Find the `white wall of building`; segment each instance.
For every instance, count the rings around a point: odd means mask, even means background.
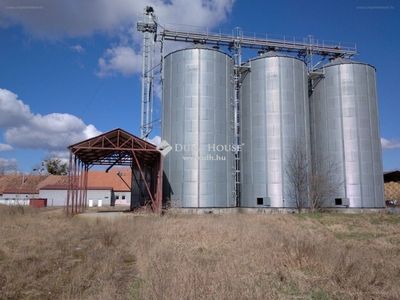
[[[101,206],[110,206],[112,202],[113,197],[112,190],[88,190],[87,193],[87,199],[88,203],[87,203],[89,206],[89,200],[93,200],[93,206],[99,206],[99,200],[101,200]]]
[[[43,198],[47,199],[47,206],[66,206],[67,196],[67,190],[55,189],[54,190],[48,189],[43,190],[39,190],[39,194],[11,194],[5,193],[0,196],[0,204],[11,205],[29,205],[29,199]],[[99,206],[99,200],[101,200],[101,206],[109,206],[113,205],[120,206],[129,206],[131,196],[130,191],[119,191],[113,192],[113,190],[87,190],[87,205],[89,205],[89,200],[92,200],[92,205],[95,207]]]
[[[47,206],[66,206],[67,196],[67,190],[40,190],[39,193],[39,198],[46,198],[47,200]]]
[[[116,191],[114,192],[115,200],[115,206],[130,206],[131,196],[131,192],[129,191]]]
[[[29,205],[29,199],[39,198],[39,194],[23,193],[25,194],[7,193],[2,193],[4,194],[0,196],[0,204],[11,205]]]

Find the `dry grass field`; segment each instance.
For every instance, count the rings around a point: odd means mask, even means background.
[[[0,206],[0,299],[242,299],[400,299],[400,216],[384,214],[362,214],[358,215],[342,214],[247,215],[181,215],[169,214],[162,216],[143,215],[112,220],[76,217],[67,219],[60,210]]]

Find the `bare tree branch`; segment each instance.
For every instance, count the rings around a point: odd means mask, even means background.
[[[310,211],[313,212],[318,211],[324,208],[334,206],[334,196],[345,182],[339,180],[337,175],[340,174],[341,169],[338,161],[330,157],[318,157],[314,159],[313,172],[310,182],[309,207]]]
[[[295,142],[292,147],[291,151],[286,158],[285,173],[287,181],[286,194],[285,198],[287,199],[289,204],[297,208],[299,212],[301,212],[306,203],[308,190],[309,173],[309,159],[304,147],[300,142]]]
[[[291,151],[286,158],[285,173],[287,181],[286,196],[289,204],[297,208],[300,213],[304,207],[308,207],[311,212],[319,211],[324,208],[334,206],[334,197],[344,182],[340,180],[338,175],[341,171],[340,165],[338,161],[331,157],[314,157],[312,163],[305,146],[299,141],[293,143]]]

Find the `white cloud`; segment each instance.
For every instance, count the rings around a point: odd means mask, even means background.
[[[0,152],[2,152],[13,151],[13,147],[11,145],[5,144],[0,143]]]
[[[400,140],[396,139],[388,140],[384,138],[381,138],[381,142],[382,150],[395,149],[396,149],[400,148]]]
[[[70,152],[68,151],[51,151],[48,153],[48,157],[53,158],[61,159],[60,160],[63,165],[64,163],[68,165],[69,165]]]
[[[81,53],[85,52],[85,49],[80,45],[78,44],[74,46],[70,46],[70,50],[71,49],[79,53]]]
[[[76,0],[66,1],[35,0],[33,5],[31,0],[19,0],[17,4],[15,0],[2,0],[2,8],[2,16],[1,27],[17,23],[22,24],[25,31],[38,38],[57,39],[65,37],[77,37],[90,36],[96,33],[103,32],[112,34],[122,26],[136,24],[137,16],[142,14],[147,5],[152,6],[161,23],[177,23],[212,27],[226,19],[231,12],[235,0],[191,0],[189,5],[187,0],[135,0],[133,4],[132,0],[118,0],[112,1],[106,0],[80,1]],[[15,9],[21,7],[26,6],[26,9]],[[33,6],[39,9],[28,8]]]
[[[3,12],[4,17],[1,25],[22,24],[24,30],[36,38],[56,40],[68,37],[89,37],[95,34],[107,34],[111,36],[119,36],[120,44],[109,47],[98,61],[99,69],[96,74],[102,77],[121,73],[125,76],[141,72],[142,61],[141,50],[143,35],[136,30],[136,23],[142,16],[146,6],[152,6],[159,21],[163,26],[167,24],[176,28],[176,23],[189,25],[192,31],[194,26],[204,28],[213,28],[225,20],[231,12],[235,0],[191,0],[189,6],[187,0],[135,0],[133,5],[132,0],[121,0],[111,1],[107,0],[79,1],[75,0],[63,1],[35,0],[35,6],[41,9],[13,9],[16,5],[15,0],[3,0],[6,8]],[[165,53],[183,47],[178,43],[165,43]],[[31,0],[19,0],[17,5],[20,7],[25,6],[32,6]],[[85,51],[81,45],[71,46],[74,51],[81,52]],[[184,31],[185,26],[179,25]],[[159,52],[155,56],[159,58]]]
[[[23,25],[24,29],[35,37],[39,38],[58,39],[65,37],[89,36],[98,31],[110,32],[121,24],[129,22],[135,14],[136,6],[130,0],[108,1],[109,0],[81,1],[74,0],[68,1],[57,1],[35,0],[33,5],[31,0],[19,0],[17,4],[15,0],[3,0],[2,6],[8,9],[2,10],[3,18],[8,21],[8,24],[19,23]],[[42,7],[40,9],[14,9],[18,5],[19,7],[28,6]],[[145,2],[145,0],[141,0],[140,2]]]
[[[0,110],[1,114],[0,123],[0,128],[6,128],[14,126],[18,126],[19,124],[23,124],[28,122],[33,116],[28,105],[24,104],[22,101],[17,99],[17,95],[5,89],[0,89]]]
[[[161,137],[157,135],[156,136],[148,140],[148,142],[156,146],[160,144],[161,142]]]
[[[93,125],[85,125],[84,122],[75,116],[68,114],[54,113],[43,116],[39,114],[33,114],[30,110],[29,106],[17,99],[17,95],[5,89],[0,89],[0,115],[7,117],[0,120],[0,128],[5,129],[4,138],[6,142],[13,146],[21,148],[56,150],[61,150],[72,144],[92,137],[101,134]]]
[[[136,53],[132,48],[125,46],[117,46],[107,49],[103,57],[99,59],[98,63],[100,70],[96,74],[101,77],[115,75],[115,72],[119,72],[126,76],[136,73],[140,73],[142,68],[142,57],[141,53]]]
[[[161,81],[155,81],[154,86],[154,93],[157,98],[161,100],[162,100],[162,86],[160,82]]]
[[[8,173],[12,171],[18,170],[18,165],[17,160],[13,158],[9,159],[1,158],[0,156],[0,173]]]

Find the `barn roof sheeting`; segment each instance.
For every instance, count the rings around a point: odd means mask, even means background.
[[[120,165],[131,166],[133,158],[130,151],[134,150],[139,160],[146,163],[153,163],[155,159],[159,158],[160,154],[154,145],[135,136],[119,128],[73,145],[69,146],[68,149],[85,164],[90,165]]]
[[[392,181],[396,182],[400,182],[400,171],[398,170],[394,170],[396,171],[384,172],[383,177],[384,175],[384,182],[392,182]]]
[[[162,155],[154,145],[135,136],[119,128],[75,144],[68,147],[70,151],[69,176],[69,188],[67,198],[67,207],[66,212],[69,216],[69,208],[71,205],[71,214],[79,213],[83,212],[86,207],[86,192],[88,188],[88,172],[91,167],[95,165],[104,165],[109,166],[106,172],[115,166],[128,166],[133,170],[137,170],[140,174],[139,179],[143,184],[147,195],[145,197],[150,199],[152,210],[161,213],[162,197]],[[131,200],[131,209],[135,208],[137,204]],[[145,174],[147,170],[151,170],[151,174]],[[150,175],[151,179],[146,175]]]

